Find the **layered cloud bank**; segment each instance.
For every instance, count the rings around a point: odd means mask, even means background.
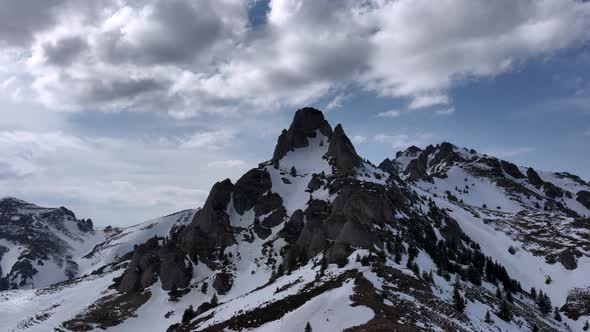
[[[4,89],[16,97],[35,99],[52,109],[77,111],[84,110],[118,111],[123,110],[158,111],[182,118],[205,112],[233,112],[244,109],[267,109],[305,104],[321,98],[332,98],[337,108],[346,87],[355,86],[381,95],[407,98],[407,109],[438,107],[439,114],[452,113],[448,89],[468,80],[491,76],[518,68],[521,63],[532,57],[550,55],[559,50],[588,40],[590,28],[590,7],[587,3],[558,0],[536,1],[493,1],[444,0],[434,3],[425,0],[409,1],[368,0],[364,1],[273,0],[268,3],[238,0],[170,1],[157,0],[134,2],[104,0],[90,3],[65,0],[42,2],[24,0],[17,3],[4,0],[0,17],[0,42],[3,46],[0,76]],[[254,10],[260,19],[252,19]]]

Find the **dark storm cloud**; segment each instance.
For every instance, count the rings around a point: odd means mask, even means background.
[[[113,101],[136,98],[140,95],[165,90],[166,88],[166,84],[153,79],[144,78],[140,79],[131,79],[125,80],[121,79],[109,81],[98,80],[91,80],[84,83],[87,85],[83,93],[79,97],[81,101],[87,101],[93,103],[111,102]]]
[[[29,45],[32,40],[34,33],[50,27],[55,24],[57,8],[65,3],[65,0],[47,0],[43,1],[33,0],[0,0],[0,45],[4,44],[21,47]]]
[[[67,66],[79,56],[82,52],[88,48],[88,45],[86,41],[80,37],[69,37],[58,40],[56,43],[47,43],[43,44],[43,52],[46,58],[46,62],[49,64],[59,66]]]
[[[110,33],[101,41],[102,53],[108,61],[115,63],[126,62],[139,62],[147,64],[175,64],[194,61],[204,51],[210,48],[215,42],[220,40],[224,32],[224,27],[219,15],[214,13],[209,3],[204,1],[198,3],[199,7],[195,8],[194,4],[182,1],[156,1],[153,10],[144,22],[139,23],[133,35],[126,39],[118,32]]]

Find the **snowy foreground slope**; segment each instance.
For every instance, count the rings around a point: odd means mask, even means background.
[[[396,331],[582,331],[590,313],[590,185],[572,174],[540,172],[445,143],[423,150],[413,147],[375,166],[359,157],[340,124],[333,129],[318,110],[307,108],[298,111],[290,127],[280,135],[272,158],[244,174],[236,183],[226,180],[216,183],[201,210],[185,211],[126,229],[87,230],[79,244],[66,246],[79,270],[59,283],[0,292],[0,331],[85,331],[101,329],[111,331],[301,331],[309,327],[314,331]],[[21,256],[18,245],[11,244],[4,257]]]

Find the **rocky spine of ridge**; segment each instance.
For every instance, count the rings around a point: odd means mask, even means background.
[[[370,248],[381,239],[373,225],[391,222],[396,208],[401,209],[405,202],[401,194],[376,186],[368,188],[352,178],[347,178],[363,163],[340,124],[333,131],[321,112],[312,108],[304,108],[297,111],[288,130],[284,130],[279,139],[270,163],[275,164],[290,151],[308,146],[308,139],[320,134],[325,135],[329,140],[326,157],[333,166],[336,175],[328,177],[324,174],[314,174],[308,186],[311,194],[321,186],[328,185],[333,194],[339,193],[333,204],[320,200],[310,200],[305,211],[298,210],[289,217],[286,213],[282,199],[279,195],[270,191],[272,184],[265,163],[247,172],[234,184],[228,179],[214,185],[203,207],[189,225],[179,230],[175,239],[169,240],[180,243],[172,245],[168,242],[168,250],[179,254],[184,253],[196,264],[203,263],[213,270],[226,268],[223,255],[224,249],[237,242],[236,235],[240,230],[231,225],[227,211],[230,205],[239,216],[252,209],[256,215],[250,228],[259,238],[264,239],[269,236],[272,228],[284,224],[280,233],[289,244],[283,262],[284,268],[291,268],[304,257],[311,257],[326,251],[329,264],[340,262],[351,252],[352,246]],[[118,284],[118,289],[123,292],[139,291],[154,283],[158,276],[164,274],[162,251],[166,246],[152,242],[144,247],[140,246],[135,252],[129,267]],[[166,289],[186,287],[185,281],[191,273],[179,259],[169,263],[178,276],[166,284]],[[221,272],[225,279],[217,284],[221,293],[231,286],[229,273]],[[264,215],[263,221],[258,220]]]
[[[5,272],[0,266],[0,290],[30,287],[34,286],[34,279],[38,273],[38,267],[44,265],[46,261],[52,260],[59,268],[63,268],[64,279],[74,277],[78,271],[78,264],[71,259],[71,245],[65,240],[78,241],[83,241],[84,237],[94,232],[93,224],[90,219],[77,219],[76,215],[65,207],[53,208],[44,208],[13,197],[0,198],[0,239],[13,244],[23,249],[16,259],[15,263]],[[0,260],[11,249],[0,245]]]

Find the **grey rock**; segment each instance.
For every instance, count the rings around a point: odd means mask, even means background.
[[[588,209],[590,209],[590,192],[585,190],[580,190],[582,191],[578,191],[576,195],[576,200],[582,204],[582,205]]]
[[[536,187],[540,187],[545,183],[540,177],[536,171],[532,168],[528,168],[527,172],[527,176],[529,183]]]
[[[313,108],[307,107],[298,110],[295,114],[293,121],[288,130],[284,130],[279,137],[273,156],[272,160],[277,161],[294,149],[308,146],[308,138],[312,138],[316,136],[316,130],[319,130],[321,133],[329,138],[332,134],[332,130],[330,125],[324,118],[322,112]]]
[[[223,272],[216,274],[216,275],[212,285],[215,290],[220,294],[226,294],[231,288],[233,284],[233,277],[230,273]]]
[[[501,165],[504,171],[509,175],[516,179],[525,178],[527,177],[521,173],[519,169],[516,165],[506,161],[502,160]]]
[[[356,167],[362,165],[362,159],[357,154],[352,143],[346,135],[341,125],[339,123],[335,128],[329,144],[328,155],[336,168],[341,173],[348,174],[353,172]]]

